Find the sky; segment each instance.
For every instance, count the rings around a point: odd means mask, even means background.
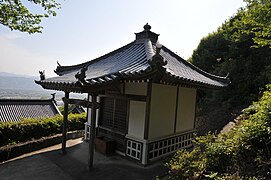
[[[23,33],[18,31],[13,31],[0,24],[0,72],[6,72],[34,76],[39,76],[38,70],[45,70],[46,78],[55,76],[54,71],[57,66],[57,60],[62,66],[79,64],[93,59],[103,55],[121,47],[135,40],[135,33],[142,31],[145,24],[149,23],[153,32],[160,34],[159,39],[160,43],[175,52],[181,57],[185,59],[189,58],[197,47],[201,39],[211,33],[217,30],[219,26],[237,12],[237,9],[245,5],[242,0],[128,0],[116,0],[112,1],[108,0],[91,1],[87,0],[75,1],[70,0],[62,1],[58,0],[61,4],[61,9],[57,11],[57,16],[44,19],[41,24],[44,28],[42,33],[34,34]]]

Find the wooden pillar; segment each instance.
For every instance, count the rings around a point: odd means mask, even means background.
[[[178,110],[179,102],[179,93],[180,85],[177,86],[176,99],[175,111],[174,126],[174,135],[176,133],[177,125]]]
[[[147,85],[147,92],[146,107],[145,117],[144,132],[144,139],[148,139],[149,135],[149,129],[150,113],[151,103],[152,87],[152,80],[150,80]]]
[[[63,119],[62,134],[62,152],[65,156],[66,152],[66,140],[67,132],[68,116],[68,102],[65,102],[64,100],[64,112]],[[65,92],[65,98],[68,99],[69,97],[69,92]]]
[[[94,149],[94,139],[96,134],[95,129],[96,131],[95,125],[96,127],[96,109],[95,105],[97,104],[97,96],[96,94],[92,94],[91,97],[92,97],[91,100],[92,104],[91,109],[91,116],[90,133],[89,150],[89,161],[88,166],[89,164],[89,168],[90,170],[93,166]]]

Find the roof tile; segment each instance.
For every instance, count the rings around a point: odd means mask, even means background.
[[[52,100],[34,100],[14,99],[0,99],[0,122],[18,122],[24,118],[29,118],[48,117],[52,117],[60,113],[55,105]]]

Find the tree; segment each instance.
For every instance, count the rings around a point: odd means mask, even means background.
[[[266,46],[271,47],[271,10],[270,12],[271,6],[271,0],[244,0],[247,4],[244,10],[244,12],[242,18],[239,22],[240,23],[244,23],[242,24],[249,28],[239,30],[241,31],[238,32],[241,34],[253,35],[253,40],[256,45],[253,46],[256,47],[261,47]]]
[[[47,18],[51,16],[56,16],[56,10],[60,8],[60,4],[58,3],[54,0],[26,0],[30,3],[33,4],[42,8],[43,12],[39,14],[30,12],[28,8],[20,1],[22,0],[0,0],[0,24],[1,24],[8,27],[12,30],[18,30],[22,32],[28,32],[29,34],[36,33],[41,33],[43,28],[40,24],[43,18]]]
[[[194,52],[190,61],[197,66],[210,73],[222,76],[224,76],[228,73],[231,80],[229,87],[219,91],[199,91],[200,96],[198,104],[198,114],[199,118],[196,124],[198,131],[202,133],[207,130],[218,130],[228,123],[228,121],[238,115],[242,109],[258,98],[259,92],[267,83],[271,83],[271,67],[270,62],[271,52],[269,46],[254,48],[250,48],[256,44],[254,43],[255,34],[239,33],[243,30],[248,30],[252,26],[242,23],[243,16],[247,12],[244,10],[239,10],[234,16],[229,19],[216,31],[203,38],[197,48]]]

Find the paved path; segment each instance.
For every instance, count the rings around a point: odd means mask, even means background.
[[[3,180],[65,180],[86,180],[84,179],[92,180],[121,180],[123,179],[128,180],[155,179],[156,176],[163,176],[167,170],[163,167],[164,162],[160,162],[144,167],[134,163],[118,155],[106,157],[98,153],[94,153],[94,167],[90,172],[87,165],[88,157],[88,143],[81,141],[81,139],[77,139],[75,140],[69,140],[67,146],[67,155],[62,155],[60,148],[61,148],[60,144],[31,153],[29,153],[19,157],[0,164],[0,179]]]

